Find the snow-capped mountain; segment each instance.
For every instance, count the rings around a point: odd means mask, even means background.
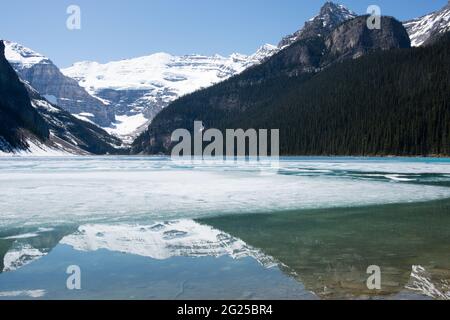
[[[305,23],[304,27],[292,34],[282,39],[278,46],[281,49],[289,46],[300,39],[325,33],[328,31],[332,30],[345,21],[352,19],[358,16],[358,15],[344,6],[329,1],[324,4],[321,9],[319,14]]]
[[[161,110],[179,97],[220,82],[266,60],[281,50],[301,39],[316,35],[327,34],[345,21],[355,18],[357,14],[342,5],[329,1],[323,5],[318,15],[306,22],[303,28],[283,39],[278,46],[264,45],[254,55],[233,54],[227,57],[216,55],[212,56],[194,55],[176,56],[165,53],[158,53],[141,57],[102,64],[89,61],[76,63],[70,67],[60,71],[49,58],[19,44],[5,40],[7,59],[22,79],[28,83],[50,102],[68,111],[78,118],[100,126],[109,133],[118,136],[127,143],[131,143],[137,135],[146,129],[149,123]],[[410,35],[413,47],[425,44],[441,33],[450,30],[450,4],[441,10],[414,20],[403,23]]]
[[[32,154],[45,155],[57,155],[78,154],[85,155],[91,153],[97,154],[114,153],[121,144],[119,140],[93,124],[79,120],[66,111],[51,103],[43,97],[27,82],[21,80],[6,59],[4,53],[5,47],[3,41],[0,41],[0,155]],[[34,61],[39,60],[39,57],[33,56]]]
[[[50,134],[50,139],[44,144],[37,143],[35,142],[31,153],[38,154],[43,153],[48,155],[52,153],[58,155],[62,153],[66,155],[69,154],[84,155],[95,154],[116,153],[121,146],[121,141],[117,138],[110,135],[96,125],[73,116],[68,112],[53,104],[44,98],[32,87],[28,83],[24,83],[30,97],[32,106],[37,110],[39,114],[46,122],[48,126]]]
[[[267,44],[259,49],[255,54],[248,56],[240,54],[233,54],[228,57],[217,55],[212,56],[194,55],[176,56],[165,53],[158,53],[147,56],[101,64],[94,62],[83,62],[75,63],[72,67],[61,70],[65,75],[74,79],[92,95],[102,100],[114,110],[118,122],[111,128],[105,128],[109,132],[125,136],[135,132],[139,127],[146,128],[146,124],[160,111],[170,103],[181,96],[212,85],[239,73],[246,69],[263,61],[278,51],[277,47]]]
[[[116,153],[122,144],[119,139],[109,135],[96,125],[78,119],[66,111],[51,103],[44,98],[33,88],[28,83],[24,82],[23,84],[27,90],[30,98],[31,105],[45,122],[48,128],[49,134],[48,138],[43,140],[31,134],[24,134],[24,148],[19,148],[0,146],[0,156],[59,156]],[[0,142],[4,139],[0,135]],[[8,142],[4,145],[8,146]]]
[[[440,10],[416,19],[404,22],[404,25],[410,35],[411,41],[412,46],[420,46],[425,45],[434,40],[435,38],[444,33],[450,31],[450,1],[445,7]]]
[[[140,129],[145,129],[149,121],[163,108],[178,97],[219,82],[263,61],[278,51],[278,47],[266,44],[252,55],[233,54],[229,57],[196,55],[176,56],[164,53],[158,53],[143,57],[101,64],[94,62],[80,62],[67,69],[59,70],[49,58],[15,42],[4,41],[6,58],[22,80],[26,81],[50,102],[68,111],[78,118],[96,124],[109,132],[131,142]]]
[[[44,97],[48,100],[75,115],[82,114],[89,114],[91,121],[103,126],[108,126],[115,121],[114,114],[103,102],[87,93],[85,89],[78,85],[78,83],[72,79],[63,75],[58,68],[51,60],[43,55],[21,45],[10,41],[4,41],[5,47],[5,57],[22,80],[26,81]]]

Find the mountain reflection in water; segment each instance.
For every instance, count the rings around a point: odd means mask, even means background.
[[[53,250],[69,247],[74,252],[115,252],[127,254],[121,258],[136,256],[147,258],[148,267],[160,261],[167,261],[173,264],[173,259],[185,258],[197,259],[189,263],[208,266],[226,264],[220,258],[226,257],[235,261],[255,260],[261,267],[256,273],[260,275],[266,270],[281,270],[287,278],[294,279],[301,287],[297,288],[290,282],[279,286],[288,293],[266,291],[264,298],[311,298],[315,296],[322,299],[419,298],[450,299],[450,259],[448,248],[450,241],[450,201],[444,200],[426,203],[378,206],[361,208],[317,210],[251,215],[239,215],[193,220],[181,220],[135,224],[98,224],[32,229],[24,228],[0,232],[0,271],[4,272],[0,277],[0,293],[9,290],[2,283],[2,276],[30,267],[39,261],[50,258]],[[371,264],[380,266],[382,273],[382,290],[369,290],[366,285],[368,275],[366,271]],[[183,275],[187,282],[195,271],[185,267]],[[193,297],[209,299],[200,292],[194,292]],[[233,269],[236,278],[243,277],[238,268]],[[244,290],[237,281],[233,290]],[[167,275],[161,274],[161,280],[171,282]],[[211,279],[197,279],[206,286]],[[219,297],[231,297],[225,292],[218,292]],[[204,261],[209,257],[216,259],[214,263]],[[100,265],[98,270],[115,268]],[[117,274],[113,273],[109,280],[113,283]],[[278,277],[272,276],[274,281],[282,281]],[[13,288],[11,295],[20,292]],[[257,267],[253,266],[250,270],[254,273]],[[247,287],[256,286],[252,281]]]

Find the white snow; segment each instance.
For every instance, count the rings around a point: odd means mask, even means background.
[[[141,113],[129,116],[125,115],[121,116],[116,116],[116,121],[111,128],[104,128],[108,133],[116,135],[123,137],[126,137],[135,133],[137,129],[149,123],[149,120]]]
[[[40,107],[45,109],[51,112],[57,113],[61,112],[61,110],[53,106],[45,100],[41,100],[33,99],[31,102],[31,103],[34,108],[38,108]]]
[[[441,33],[448,31],[450,31],[450,4],[443,8],[443,9],[413,20],[405,22],[404,25],[408,32],[410,36],[411,41],[411,45],[415,47],[422,46],[430,37],[434,32]]]
[[[46,254],[39,250],[32,247],[28,245],[25,245],[17,249],[13,249],[7,252],[4,257],[4,267],[3,272],[7,272],[16,270],[44,256]]]
[[[83,62],[75,63],[72,67],[61,70],[65,75],[74,79],[90,94],[103,102],[106,106],[115,107],[111,101],[99,96],[99,92],[105,89],[121,90],[144,90],[145,94],[127,105],[129,109],[126,113],[117,113],[117,122],[110,128],[102,128],[122,139],[133,139],[142,125],[148,123],[151,119],[145,118],[144,114],[151,118],[153,114],[179,97],[222,81],[256,64],[260,63],[278,51],[278,47],[267,44],[260,48],[252,55],[233,54],[228,57],[217,55],[210,56],[198,55],[175,56],[165,53],[157,53],[147,56],[101,64],[94,62]],[[17,70],[26,69],[38,64],[50,64],[51,62],[48,58],[32,50],[14,42],[6,41],[5,46],[6,57]],[[79,113],[73,115],[80,119],[93,123],[90,115]],[[64,97],[45,96],[54,105],[58,100],[68,100]],[[123,105],[119,108],[123,111]],[[152,112],[146,112],[148,108]]]
[[[96,62],[83,62],[75,63],[72,67],[61,70],[65,75],[74,79],[92,95],[109,105],[113,103],[100,96],[102,91],[108,89],[120,91],[136,91],[141,90],[145,93],[127,106],[130,112],[116,116],[117,122],[110,128],[102,128],[107,131],[125,140],[130,139],[135,135],[138,129],[151,120],[144,116],[146,109],[159,109],[164,107],[181,96],[212,85],[239,73],[252,66],[260,63],[278,51],[276,46],[266,44],[260,48],[252,55],[248,56],[236,53],[226,57],[218,55],[211,56],[195,55],[175,56],[165,53],[157,53],[147,56],[101,64]]]
[[[83,121],[90,122],[88,123],[95,124],[92,120],[91,118],[95,117],[94,116],[93,114],[85,112],[78,114],[71,114],[75,117]]]
[[[152,225],[110,225],[94,224],[81,226],[77,233],[64,237],[60,243],[71,246],[75,249],[81,251],[96,251],[102,249],[141,256],[159,260],[164,260],[173,257],[198,257],[211,256],[215,257],[228,256],[237,259],[248,257],[252,257],[268,268],[276,265],[272,258],[267,257],[258,250],[251,248],[241,240],[209,226],[200,224],[192,220],[179,220],[167,222],[157,222]]]
[[[26,150],[16,150],[11,153],[0,151],[0,158],[5,157],[27,157],[31,156],[36,157],[57,157],[75,155],[68,151],[61,147],[62,148],[51,147],[38,141],[33,139],[28,139],[27,143],[30,147]]]
[[[235,54],[228,57],[217,55],[211,56],[195,55],[175,56],[165,53],[156,53],[152,55],[102,64],[88,61],[76,63],[71,67],[61,70],[65,75],[77,80],[87,91],[93,95],[104,89],[125,90],[150,90],[156,92],[172,91],[178,96],[185,95],[201,88],[210,86],[231,76],[241,72],[250,66],[260,62],[277,51],[277,47],[267,44],[262,47],[254,54],[250,56]]]
[[[7,60],[11,63],[20,65],[22,69],[23,68],[29,68],[35,65],[41,63],[49,63],[48,58],[26,47],[14,42],[8,41],[4,41],[5,47],[5,56]]]

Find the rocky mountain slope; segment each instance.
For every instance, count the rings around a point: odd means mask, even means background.
[[[357,14],[345,7],[345,6],[328,1],[322,7],[318,15],[306,22],[304,26],[294,33],[282,39],[278,46],[281,49],[290,45],[299,40],[325,33],[335,28],[342,23],[358,16]]]
[[[71,67],[60,71],[50,59],[32,50],[14,42],[6,41],[6,57],[20,77],[27,82],[49,101],[59,106],[82,120],[92,122],[110,133],[120,137],[130,143],[139,130],[143,131],[154,116],[171,102],[181,96],[224,80],[250,67],[263,61],[278,51],[278,47],[267,44],[263,46],[254,54],[249,56],[238,54],[234,54],[228,57],[195,55],[175,56],[164,53],[158,53],[147,56],[102,64],[94,62],[84,62],[76,63]]]
[[[262,64],[246,70],[241,74],[213,87],[193,94],[180,99],[161,112],[154,120],[147,131],[138,138],[133,145],[133,153],[166,153],[170,151],[172,144],[170,140],[171,133],[178,128],[185,128],[191,130],[194,120],[203,120],[206,127],[221,128],[239,128],[240,123],[247,128],[249,117],[261,119],[267,116],[270,112],[262,111],[263,106],[272,109],[276,109],[281,99],[292,90],[297,90],[302,83],[323,70],[339,62],[360,57],[375,51],[410,47],[410,42],[408,34],[400,22],[390,17],[382,17],[382,28],[378,30],[368,30],[366,22],[368,17],[362,16],[343,23],[336,28],[331,23],[328,29],[321,28],[319,35],[314,33],[310,22],[305,25],[305,30],[297,41],[285,48]],[[267,123],[263,128],[269,128],[271,123]],[[331,4],[327,3],[321,13]],[[253,114],[247,114],[248,110],[252,110]]]
[[[404,25],[410,35],[412,46],[419,46],[426,45],[432,42],[437,38],[446,32],[450,31],[450,1],[445,7],[440,10],[426,15],[419,18],[404,22]]]
[[[205,129],[216,128],[220,130],[241,128],[270,129],[278,128],[280,132],[280,150],[282,155],[338,155],[347,156],[394,155],[411,156],[450,155],[450,85],[450,33],[446,33],[434,43],[420,48],[393,48],[389,50],[378,50],[367,53],[356,59],[345,59],[338,63],[334,63],[317,72],[301,72],[280,74],[272,71],[272,77],[258,78],[262,74],[269,74],[271,60],[259,67],[248,70],[241,75],[213,87],[180,99],[172,104],[157,116],[147,132],[136,141],[133,151],[139,153],[169,153],[171,148],[170,136],[174,129],[185,128],[191,131],[194,120],[202,120]],[[355,51],[351,48],[344,56],[352,56]],[[380,44],[386,43],[386,38],[376,36],[371,39],[384,39]],[[393,39],[392,43],[403,43]],[[274,55],[273,60],[280,59]]]
[[[90,120],[104,127],[110,126],[115,120],[113,110],[107,107],[103,102],[87,93],[84,88],[78,85],[76,81],[63,75],[50,59],[32,50],[14,42],[5,41],[5,56],[21,79],[27,82],[48,100],[75,115],[82,114],[90,114]]]
[[[40,115],[46,122],[50,131],[50,142],[54,145],[56,145],[56,149],[62,149],[70,153],[81,154],[117,154],[127,152],[122,146],[122,141],[118,138],[108,134],[108,133],[94,124],[81,120],[55,105],[53,105],[40,95],[36,90],[27,84],[26,85],[33,107],[37,110]]]
[[[252,73],[258,79],[284,74],[294,76],[307,72],[316,72],[334,62],[352,57],[356,58],[370,52],[374,41],[378,44],[380,49],[401,45],[387,42],[383,44],[383,39],[371,39],[361,20],[358,26],[345,25],[349,28],[360,29],[348,38],[334,38],[330,33],[347,21],[353,19],[358,15],[344,6],[328,1],[323,6],[318,15],[306,22],[303,28],[283,39],[278,46],[264,45],[254,54],[249,56],[234,54],[228,57],[195,55],[177,56],[162,53],[131,59],[101,64],[94,62],[80,62],[60,71],[48,58],[16,43],[6,41],[6,56],[10,63],[22,79],[28,83],[50,102],[73,114],[79,119],[98,125],[110,134],[120,137],[127,144],[131,144],[136,137],[147,129],[149,123],[161,110],[180,97],[221,82],[241,73],[249,68],[270,60],[269,67],[258,69]],[[414,46],[428,45],[450,28],[450,2],[446,7],[428,15],[404,23]],[[356,47],[348,48],[352,40],[360,44]],[[279,58],[273,60],[269,58],[280,52]],[[322,56],[321,50],[333,50]],[[364,40],[354,38],[362,33]],[[327,43],[315,38],[327,38]],[[295,50],[289,47],[296,46]]]
[[[78,119],[69,113],[50,103],[28,84],[21,81],[4,56],[4,44],[0,40],[0,153],[15,153],[64,154],[87,154],[92,153],[96,154],[115,153],[119,152],[118,148],[121,144],[120,140],[109,135],[104,131],[96,126]]]
[[[4,45],[0,40],[0,118],[1,122],[0,127],[0,150],[8,152],[14,149],[22,149],[28,146],[23,136],[33,136],[38,140],[43,141],[49,138],[50,134],[49,129],[47,124],[32,106],[26,90],[14,71],[4,57]]]

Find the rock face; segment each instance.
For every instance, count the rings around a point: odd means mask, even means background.
[[[5,53],[6,57],[21,79],[25,80],[43,96],[53,103],[73,114],[79,114],[83,113],[92,115],[90,120],[104,127],[110,126],[115,121],[114,112],[103,102],[87,93],[85,89],[78,85],[76,81],[68,77],[64,76],[51,60],[19,44],[13,42],[5,41],[6,48]]]
[[[395,48],[408,48],[411,46],[409,37],[405,29],[399,21],[389,17],[382,17],[380,29],[369,30],[367,27],[367,20],[368,16],[363,16],[354,19],[336,28],[327,38],[325,42],[328,51],[332,60],[335,56],[339,61],[350,58],[357,58],[375,50],[387,50]]]
[[[119,153],[120,140],[111,136],[101,129],[94,125],[80,120],[55,105],[53,105],[44,98],[33,88],[27,83],[23,83],[5,58],[4,53],[4,44],[0,40],[0,152],[12,153],[30,150],[31,145],[36,147],[44,153],[48,151],[54,153],[59,152],[67,154],[94,154]]]
[[[68,112],[49,102],[44,98],[33,88],[25,83],[27,89],[33,106],[41,116],[45,120],[50,131],[50,138],[47,144],[56,149],[62,149],[68,153],[83,154],[95,154],[99,155],[108,154],[116,154],[125,153],[126,149],[121,149],[122,141],[118,138],[110,135],[105,131],[97,126],[89,122],[83,121],[75,117]]]
[[[10,151],[15,148],[26,148],[27,145],[23,135],[34,135],[37,139],[42,141],[48,138],[50,133],[46,122],[40,116],[36,110],[32,106],[26,90],[4,56],[4,44],[0,40],[0,134],[0,151]]]
[[[261,65],[252,69],[251,77],[244,77],[240,80],[247,83],[265,80],[276,77],[285,76],[298,76],[305,73],[314,73],[322,70],[328,66],[346,59],[359,57],[374,51],[381,50],[386,50],[398,48],[410,48],[410,41],[407,32],[399,21],[391,17],[382,17],[382,25],[380,30],[369,30],[367,27],[367,20],[368,16],[361,16],[347,21],[332,29],[320,29],[320,33],[306,37],[306,33],[289,46],[285,48]]]
[[[332,30],[342,23],[353,18],[357,17],[357,14],[348,9],[342,5],[336,4],[332,2],[326,2],[321,9],[319,14],[305,23],[304,27],[295,33],[284,38],[282,40],[279,44],[279,48],[284,48],[299,40],[304,39],[323,34],[325,34]]]
[[[443,34],[448,31],[450,31],[450,1],[445,7],[440,10],[416,19],[404,22],[404,25],[410,35],[411,41],[412,46],[419,46],[431,44],[433,42]]]

